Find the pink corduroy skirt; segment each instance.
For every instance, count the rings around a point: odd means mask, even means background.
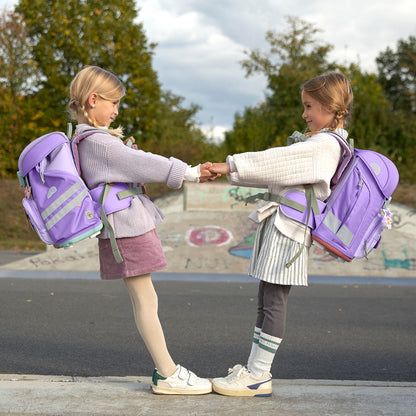
[[[155,229],[137,237],[121,238],[117,238],[117,245],[123,259],[123,263],[117,264],[114,257],[109,239],[99,239],[100,276],[102,280],[113,280],[142,275],[166,268],[167,265],[160,240]]]

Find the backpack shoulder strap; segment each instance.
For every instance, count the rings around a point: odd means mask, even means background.
[[[332,135],[337,140],[341,147],[341,155],[339,163],[335,173],[331,180],[331,188],[337,185],[343,172],[351,159],[352,159],[354,151],[354,143],[353,139],[349,139],[349,143],[345,139],[335,132],[329,131],[328,133]]]
[[[95,133],[100,132],[104,132],[103,130],[97,129],[87,129],[82,132],[78,133],[77,133],[73,136],[68,135],[68,138],[70,138],[71,148],[76,167],[79,175],[81,175],[81,170],[79,158],[78,145],[81,140]]]

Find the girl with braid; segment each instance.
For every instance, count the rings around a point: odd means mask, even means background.
[[[155,393],[193,395],[211,393],[211,384],[209,380],[197,377],[194,373],[174,362],[168,351],[163,332],[158,316],[158,298],[152,282],[150,273],[167,267],[160,241],[156,232],[156,226],[163,220],[163,215],[145,193],[141,192],[133,197],[131,205],[126,208],[108,215],[108,220],[115,233],[118,248],[123,261],[119,264],[113,255],[108,229],[104,228],[99,237],[100,277],[105,280],[123,280],[130,294],[136,324],[139,332],[155,364],[151,387]],[[173,157],[168,158],[126,146],[122,140],[123,134],[121,128],[109,128],[117,116],[121,98],[125,95],[125,88],[117,77],[108,71],[95,66],[89,66],[80,71],[73,80],[70,86],[70,99],[69,108],[78,122],[75,135],[92,129],[96,131],[78,143],[79,160],[82,177],[90,190],[102,185],[120,182],[136,189],[143,189],[143,183],[166,183],[168,187],[176,189],[182,186],[183,181],[202,182],[215,179],[218,175],[211,173],[208,169],[210,162],[193,167]]]
[[[288,295],[292,286],[308,286],[307,272],[308,250],[311,244],[310,229],[301,223],[286,217],[280,209],[278,202],[273,202],[272,198],[259,203],[249,217],[259,224],[257,230],[252,253],[248,267],[248,274],[259,280],[258,299],[258,309],[251,349],[246,365],[238,364],[231,368],[227,376],[213,380],[213,390],[220,394],[232,396],[270,396],[272,392],[272,376],[270,371],[277,350],[284,336]],[[226,174],[229,182],[234,185],[264,188],[268,188],[268,195],[283,195],[289,191],[295,190],[305,193],[305,185],[312,185],[317,198],[324,201],[329,197],[331,190],[331,180],[341,159],[342,148],[333,134],[337,134],[346,140],[349,135],[345,129],[352,107],[353,95],[350,83],[342,73],[329,72],[305,82],[301,89],[301,97],[304,109],[302,116],[310,131],[299,141],[288,146],[272,148],[263,151],[238,154],[227,157],[226,163],[214,163],[210,169],[213,173]]]

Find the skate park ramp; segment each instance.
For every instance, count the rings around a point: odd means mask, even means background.
[[[245,205],[244,200],[247,196],[257,193],[259,189],[237,187],[221,182],[200,184],[185,184],[182,190],[157,198],[155,202],[166,216],[163,223],[157,228],[167,260],[168,268],[161,272],[176,273],[245,274],[254,239],[257,224],[248,219],[248,214],[255,208],[253,204]],[[390,207],[393,215],[392,228],[385,230],[379,246],[369,254],[368,259],[357,259],[349,263],[341,262],[316,246],[310,247],[309,274],[321,276],[355,276],[401,278],[416,277],[416,211],[407,207],[393,202]],[[13,271],[30,271],[42,275],[42,271],[71,272],[83,271],[91,272],[93,276],[98,276],[99,265],[97,238],[82,241],[67,249],[58,249],[48,246],[45,252],[0,266],[0,276]]]

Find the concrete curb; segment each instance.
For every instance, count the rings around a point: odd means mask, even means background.
[[[150,389],[151,377],[91,377],[87,378],[58,376],[0,374],[0,415],[103,415],[214,415],[266,415],[275,414],[292,416],[361,415],[381,415],[402,416],[413,415],[416,404],[416,383],[357,381],[310,380],[273,380],[274,393],[270,398],[241,398],[220,396],[214,393],[202,396],[161,396],[153,394]]]

